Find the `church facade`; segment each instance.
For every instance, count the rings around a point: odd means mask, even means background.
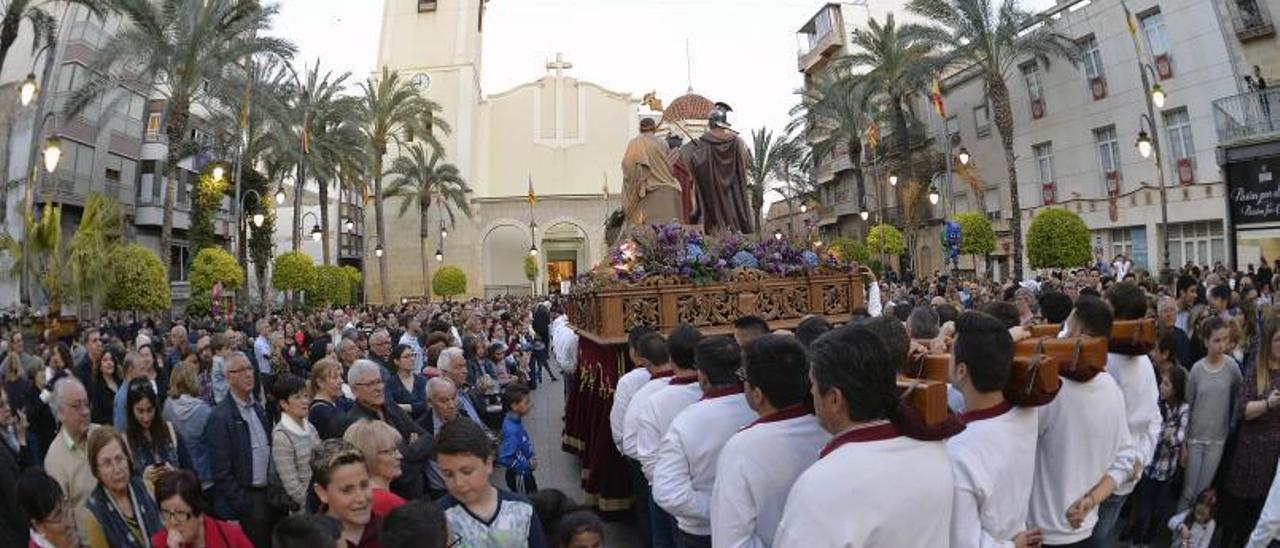
[[[619,161],[629,139],[638,133],[640,98],[569,76],[572,65],[562,54],[548,62],[542,78],[486,96],[480,87],[485,0],[385,0],[377,67],[393,69],[444,110],[439,116],[453,128],[449,135],[440,135],[447,162],[455,164],[472,190],[469,200],[471,219],[459,213],[451,227],[446,214],[433,205],[424,231],[420,217],[412,208],[401,217],[398,198],[383,204],[386,217],[385,253],[388,259],[387,302],[428,295],[429,276],[444,265],[458,266],[467,275],[469,297],[559,290],[561,281],[588,270],[605,256],[604,225],[607,215],[619,206],[622,176]],[[365,290],[372,303],[380,298],[374,208],[366,206]],[[532,247],[538,266],[538,279],[532,283],[525,278],[524,263]],[[384,162],[389,165],[398,151],[391,150]],[[447,229],[447,237],[441,237],[441,221]],[[536,197],[530,205],[530,184]],[[419,234],[429,234],[424,246]]]

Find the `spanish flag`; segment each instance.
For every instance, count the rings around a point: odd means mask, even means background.
[[[536,197],[533,186],[531,176],[530,174],[528,181],[528,189],[527,200],[531,206],[535,203]]]
[[[939,116],[945,120],[946,117],[942,94],[939,79],[935,76],[932,81],[930,93],[930,98],[933,105],[934,109]]]
[[[1142,56],[1142,50],[1140,41],[1138,37],[1138,28],[1135,20],[1130,10],[1124,0],[1121,0],[1120,4],[1124,13],[1126,25],[1139,58]]]
[[[878,147],[880,133],[877,125],[869,113],[866,117],[867,119],[865,132],[867,148],[874,149]]]

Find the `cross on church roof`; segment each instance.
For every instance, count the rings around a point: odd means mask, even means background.
[[[573,63],[564,60],[563,53],[557,53],[554,61],[550,61],[546,63],[546,68],[549,70],[555,70],[557,79],[563,77],[562,71],[564,70],[573,69]]]

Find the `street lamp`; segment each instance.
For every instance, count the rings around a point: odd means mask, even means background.
[[[1166,93],[1158,83],[1152,84],[1151,93],[1151,99],[1156,108],[1163,108],[1166,98]]]
[[[211,174],[215,181],[221,181],[225,174],[225,169],[220,165],[213,167]]]
[[[802,203],[800,207],[800,210],[802,214],[807,213],[808,208],[806,203]]]
[[[34,98],[38,91],[38,87],[34,73],[29,73],[25,80],[23,82],[20,87],[20,104],[25,107],[29,105]]]
[[[435,260],[440,263],[443,259],[443,254],[441,249],[439,248],[438,247],[435,253]]]
[[[773,235],[774,239],[780,241],[782,238],[782,234],[780,230],[781,229],[775,228]]]
[[[970,159],[970,154],[966,147],[961,147],[958,154],[958,158],[962,166],[963,165],[967,165]]]
[[[440,235],[442,239],[444,239],[448,237],[448,230],[442,220],[440,223]]]
[[[867,221],[869,217],[870,212],[864,207],[863,207],[859,214],[861,218],[863,221]]]
[[[531,244],[531,246],[529,249],[529,255],[532,256],[536,256],[538,251],[536,244]]]
[[[380,243],[375,246],[374,252],[375,256],[379,258],[383,257],[384,251],[383,247]]]
[[[50,137],[46,140],[43,152],[43,160],[45,169],[49,173],[53,173],[56,169],[59,163],[62,154],[61,145],[61,140],[57,137]]]
[[[940,196],[935,185],[930,185],[928,197],[929,202],[933,205],[937,204],[940,198]]]
[[[260,228],[264,224],[265,220],[265,215],[261,213],[255,213],[252,217],[252,221],[254,226]]]
[[[323,233],[319,225],[313,225],[313,228],[310,234],[312,240],[317,242],[322,239]]]
[[[898,175],[894,170],[889,173],[888,179],[891,186],[896,186],[898,179]]]
[[[1149,158],[1152,151],[1152,142],[1149,135],[1144,129],[1140,131],[1137,140],[1135,144],[1140,154],[1143,158]]]
[[[285,200],[285,193],[282,187],[277,190],[274,196],[275,196],[275,200],[278,205],[282,205]]]
[[[355,225],[353,219],[349,218],[347,218],[344,225],[347,231],[353,231]]]

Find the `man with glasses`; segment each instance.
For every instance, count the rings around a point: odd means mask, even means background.
[[[362,420],[383,420],[401,435],[401,451],[403,458],[403,474],[390,485],[393,492],[406,499],[418,499],[425,491],[425,480],[424,471],[431,455],[431,436],[386,397],[386,383],[382,375],[385,370],[370,360],[357,360],[348,373],[348,381],[354,396],[355,404],[346,416],[346,424],[350,425]]]
[[[275,514],[267,499],[268,474],[270,458],[270,424],[262,407],[254,399],[255,375],[248,358],[243,352],[233,351],[224,358],[224,368],[229,394],[214,409],[205,428],[205,439],[209,440],[209,457],[214,486],[215,514],[226,520],[238,520],[246,534],[256,546],[269,546]]]
[[[87,517],[87,512],[82,504],[97,484],[88,461],[86,444],[90,432],[97,426],[90,423],[90,407],[86,389],[78,379],[64,378],[56,383],[53,392],[54,398],[53,403],[61,428],[50,447],[44,461],[45,470],[59,485],[72,507],[76,509],[78,517]]]

